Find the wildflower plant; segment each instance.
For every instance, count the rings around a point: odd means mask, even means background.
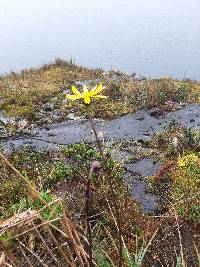
[[[100,99],[107,99],[107,96],[99,95],[99,94],[104,88],[102,84],[100,84],[92,88],[90,92],[85,84],[83,87],[83,93],[79,92],[76,87],[72,86],[72,91],[75,95],[66,94],[66,98],[70,100],[77,100],[82,99],[84,102],[90,125],[96,140],[97,147],[101,158],[101,162],[100,165],[98,162],[94,162],[91,166],[90,173],[86,182],[85,201],[85,210],[87,230],[87,234],[89,246],[88,250],[89,252],[89,267],[93,267],[93,260],[92,262],[93,254],[93,247],[92,232],[90,223],[90,219],[92,202],[91,200],[92,196],[90,187],[91,187],[92,176],[95,170],[93,167],[98,165],[98,171],[102,168],[101,163],[102,163],[105,172],[107,172],[106,167],[106,160],[104,154],[103,140],[102,136],[98,134],[95,128],[90,107],[91,101],[93,98]],[[109,186],[111,191],[115,212],[116,214],[117,228],[119,243],[118,254],[119,256],[118,263],[120,267],[122,264],[122,237],[121,224],[118,206],[111,179],[108,179]]]
[[[100,84],[94,87],[89,91],[86,85],[83,86],[83,90],[82,93],[74,86],[73,85],[71,89],[73,93],[73,95],[69,94],[66,94],[66,98],[73,101],[76,100],[83,100],[83,101],[86,106],[86,111],[88,114],[89,121],[96,140],[97,145],[101,158],[102,162],[104,159],[104,157],[102,143],[98,136],[98,134],[96,131],[91,113],[89,109],[89,105],[91,104],[91,100],[94,98],[99,99],[107,99],[107,96],[99,95],[99,91],[100,93],[104,88],[102,84]],[[99,162],[94,162],[91,165],[90,173],[89,174],[86,182],[85,199],[85,216],[87,231],[87,235],[89,246],[88,245],[89,259],[89,267],[93,267],[93,247],[92,232],[90,223],[91,209],[92,209],[91,190],[92,175],[97,170],[93,167],[98,165],[98,171],[99,171],[101,167],[101,163]]]
[[[195,221],[200,221],[200,207],[199,203],[200,199],[200,159],[198,154],[193,153],[189,153],[178,158],[177,166],[173,172],[174,185],[172,189],[172,197],[178,209],[178,212],[187,219],[191,219]]]
[[[200,161],[199,156],[193,153],[191,153],[189,154],[178,158],[178,163],[177,174],[178,172],[180,177],[185,177],[184,181],[182,181],[182,185],[185,183],[187,183],[187,188],[191,190],[189,191],[193,191],[197,192],[199,188],[200,184]]]

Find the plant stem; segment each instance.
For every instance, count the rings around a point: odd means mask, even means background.
[[[123,266],[122,265],[122,248],[123,250],[122,241],[122,237],[121,222],[118,207],[115,194],[114,191],[113,185],[111,179],[109,178],[108,181],[112,196],[113,202],[114,207],[116,216],[118,237],[119,241],[119,252],[118,250],[119,258],[119,267]],[[87,110],[88,117],[90,125],[95,137],[96,142],[101,158],[101,159],[105,164],[105,160],[103,148],[101,141],[100,141],[96,130],[94,124],[93,119],[91,113],[91,111],[87,105],[86,111]],[[86,196],[86,201],[87,203],[87,194]],[[89,203],[88,203],[88,205],[92,205]],[[88,194],[90,195],[89,192],[88,190]],[[89,233],[88,231],[88,235],[89,237]],[[107,175],[109,176],[109,174]],[[89,178],[88,179],[89,181]],[[90,238],[89,239],[90,241]],[[91,239],[92,241],[92,238]]]
[[[99,152],[101,156],[101,159],[104,160],[104,154],[102,145],[101,141],[100,141],[96,130],[94,124],[91,112],[90,107],[87,106],[86,109],[88,115],[88,119],[90,124],[90,126],[94,134],[96,142]]]
[[[93,263],[92,259],[93,253],[92,254],[93,249],[92,234],[91,226],[90,224],[91,206],[91,194],[90,185],[91,181],[90,177],[88,177],[86,186],[85,199],[85,210],[86,222],[87,232],[89,247],[89,267],[93,267]]]
[[[91,166],[89,175],[87,179],[85,195],[85,214],[86,220],[87,234],[89,246],[89,267],[93,267],[93,248],[92,231],[90,221],[91,212],[92,208],[92,204],[91,181],[94,170],[93,166]]]

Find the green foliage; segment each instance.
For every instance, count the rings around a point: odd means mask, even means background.
[[[110,262],[103,253],[99,252],[97,252],[96,255],[97,263],[99,267],[111,267],[115,265],[110,263]]]
[[[179,102],[182,101],[187,101],[189,96],[191,93],[192,87],[190,83],[183,83],[180,85],[181,86],[177,88],[174,94],[174,96],[175,100]]]
[[[40,151],[42,152],[35,151],[29,147],[25,147],[21,150],[17,151],[13,151],[10,155],[10,160],[15,167],[20,171],[22,175],[26,177],[36,186],[45,190],[53,188],[59,183],[74,182],[82,181],[88,177],[90,171],[91,165],[94,160],[100,160],[100,155],[95,149],[88,145],[82,143],[61,147],[58,151],[54,151],[52,154],[48,151]],[[24,183],[15,175],[11,174],[9,170],[0,165],[0,174],[4,179],[0,191],[0,213],[3,218],[9,216],[8,211],[14,207],[11,207],[16,204],[17,208],[20,202],[22,206],[26,204],[27,208],[30,203],[25,200],[28,194],[24,187]],[[100,173],[93,175],[93,181],[97,183],[103,184],[106,180],[103,170],[105,168],[109,175],[111,172],[114,180],[115,178],[117,183],[121,179],[122,169],[121,165],[113,160],[110,152],[107,152],[105,164],[100,172]],[[104,185],[108,189],[108,185]]]
[[[72,173],[72,169],[71,171],[70,166],[67,165],[60,161],[58,161],[57,163],[56,161],[55,168],[55,175],[58,180],[62,181],[63,177],[65,180],[68,176],[69,178]]]
[[[57,161],[54,166],[53,170],[51,172],[46,178],[44,182],[44,187],[47,188],[51,187],[57,183],[58,182],[60,182],[72,180],[73,176],[73,168],[68,164],[61,161]]]
[[[8,115],[15,116],[19,116],[26,117],[29,121],[35,120],[36,111],[37,113],[44,103],[48,102],[53,97],[59,95],[63,91],[67,84],[65,83],[70,84],[77,80],[77,81],[90,79],[99,77],[102,72],[98,69],[92,70],[82,67],[77,67],[74,63],[62,60],[63,59],[58,59],[53,62],[38,69],[25,70],[20,73],[12,73],[1,78],[1,85],[0,87],[4,89],[0,91],[0,108],[5,110]]]
[[[28,209],[29,208],[38,210],[44,208],[41,212],[41,214],[40,214],[43,218],[43,219],[47,220],[51,219],[55,217],[55,213],[57,214],[61,214],[62,210],[61,206],[58,203],[51,206],[54,211],[54,213],[40,201],[39,199],[33,200],[30,198],[21,198],[19,202],[12,205],[13,206],[9,209],[9,213],[10,215],[14,215],[17,213],[22,212]],[[40,195],[48,204],[55,200],[55,196],[45,191],[41,191],[40,194]]]
[[[200,131],[197,129],[188,128],[184,127],[181,127],[178,125],[173,121],[172,120],[168,127],[169,128],[164,131],[157,134],[153,139],[150,144],[154,147],[165,152],[167,156],[173,156],[178,155],[181,151],[182,153],[187,150],[191,150],[197,152],[199,151],[200,145]],[[174,140],[176,140],[175,144]]]
[[[63,147],[61,148],[61,152],[69,159],[75,163],[76,165],[80,163],[84,164],[85,166],[90,167],[91,163],[95,160],[99,160],[100,159],[100,155],[97,153],[96,149],[92,148],[89,146],[83,143],[79,143],[81,144],[77,144],[71,145],[67,147]]]
[[[10,179],[4,182],[0,189],[0,213],[1,217],[4,217],[7,213],[10,206],[14,203],[16,203],[20,201],[21,197],[25,195],[26,190],[22,185],[20,181],[20,180],[15,177],[12,176],[12,179]]]
[[[121,98],[125,96],[127,92],[125,88],[124,88],[117,82],[110,82],[109,86],[110,90],[110,95],[113,99],[117,99]]]
[[[166,101],[168,97],[168,93],[169,93],[167,89],[165,89],[165,88],[161,90],[158,95],[158,102],[161,103],[165,103],[165,101]]]
[[[193,81],[187,81],[175,80],[171,78],[149,79],[132,79],[132,77],[120,72],[115,72],[103,73],[103,71],[98,69],[94,70],[77,66],[71,61],[66,61],[58,58],[57,60],[38,69],[25,70],[20,73],[13,73],[1,77],[0,86],[0,100],[0,108],[5,111],[7,115],[15,117],[26,118],[28,121],[27,126],[36,121],[41,125],[46,123],[46,121],[40,112],[46,103],[53,103],[52,111],[47,112],[45,115],[54,120],[53,110],[60,111],[59,121],[65,120],[67,114],[73,111],[74,114],[83,116],[85,112],[84,104],[63,101],[65,97],[64,89],[69,89],[77,81],[85,82],[89,80],[93,85],[97,81],[103,83],[106,87],[105,93],[109,96],[109,100],[103,106],[99,101],[95,101],[94,116],[109,119],[130,113],[143,107],[160,107],[166,110],[175,109],[168,102],[194,102],[199,103],[200,83]],[[14,133],[19,127],[17,123],[14,125],[6,125],[10,133]]]
[[[191,128],[186,128],[185,131],[185,133],[184,133],[188,144],[189,146],[196,150],[199,150],[200,148],[200,130],[196,130]]]

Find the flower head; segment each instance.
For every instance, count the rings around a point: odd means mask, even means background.
[[[100,85],[93,87],[89,92],[86,85],[83,86],[83,93],[79,92],[75,86],[71,86],[73,87],[71,89],[74,94],[75,95],[66,94],[66,98],[70,100],[74,100],[83,99],[85,104],[90,104],[91,102],[91,98],[103,99],[107,99],[107,96],[99,95],[97,94],[104,88],[102,84],[98,84]]]

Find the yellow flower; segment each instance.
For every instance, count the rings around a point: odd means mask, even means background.
[[[186,155],[182,157],[179,157],[178,162],[178,166],[181,167],[185,167],[192,166],[197,164],[199,159],[198,160],[198,156],[193,153]]]
[[[185,167],[185,165],[186,165],[184,160],[181,158],[179,158],[178,163],[179,167]]]
[[[104,88],[102,84],[98,84],[100,85],[96,86],[89,91],[86,85],[83,86],[83,91],[84,92],[80,93],[75,86],[71,86],[73,87],[71,89],[74,94],[75,95],[66,94],[66,98],[70,100],[74,100],[83,99],[85,104],[90,104],[91,102],[91,98],[103,99],[107,99],[107,96],[99,95],[97,94]]]

